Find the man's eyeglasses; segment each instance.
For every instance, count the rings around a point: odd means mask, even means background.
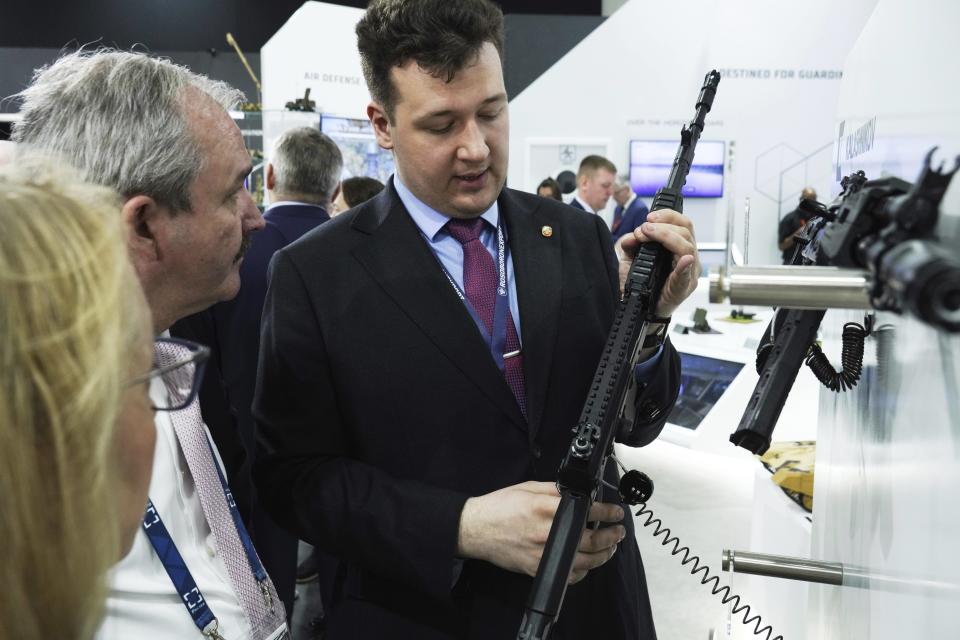
[[[179,411],[190,405],[197,396],[202,379],[206,362],[210,355],[210,348],[200,344],[175,338],[156,338],[155,343],[154,367],[148,372],[129,381],[130,386],[150,381],[159,377],[164,384],[167,394],[150,394],[156,411]]]

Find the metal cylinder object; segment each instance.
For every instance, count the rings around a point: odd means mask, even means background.
[[[712,267],[709,274],[709,302],[718,303],[729,302],[735,305],[764,306],[799,309],[871,309],[869,293],[870,287],[869,271],[864,270],[815,266],[731,266],[728,271],[721,267]]]
[[[844,578],[844,567],[841,563],[817,561],[798,558],[729,550],[723,550],[722,566],[725,571],[835,585],[842,585]]]

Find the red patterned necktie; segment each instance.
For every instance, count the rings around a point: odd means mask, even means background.
[[[492,333],[498,276],[493,258],[480,240],[480,234],[485,221],[480,217],[470,220],[451,219],[446,226],[450,235],[462,245],[464,254],[463,265],[463,282],[466,296],[486,327],[488,335]],[[518,403],[522,413],[526,418],[526,398],[523,371],[522,353],[504,360],[504,373],[506,381]],[[512,314],[507,308],[505,349],[508,354],[521,349]]]
[[[170,413],[170,418],[194,482],[205,517],[216,539],[217,547],[225,564],[235,593],[252,629],[252,638],[266,638],[285,622],[285,608],[268,576],[263,587],[256,581],[215,467],[217,463],[213,455],[202,420],[198,399],[194,400],[187,408]],[[155,345],[155,354],[160,367],[182,360],[190,354],[185,347],[162,342]]]

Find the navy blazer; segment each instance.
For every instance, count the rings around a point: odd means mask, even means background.
[[[532,579],[478,560],[457,561],[456,550],[460,514],[466,499],[529,480],[555,481],[559,463],[568,447],[612,323],[618,294],[618,272],[609,232],[602,220],[555,201],[504,188],[498,207],[507,228],[522,325],[527,414],[525,418],[475,325],[390,183],[379,195],[308,234],[275,254],[264,311],[261,356],[254,406],[260,444],[253,476],[265,507],[299,536],[347,562],[344,598],[333,610],[327,628],[329,640],[378,638],[431,640],[515,638]],[[631,516],[625,519],[628,535],[613,558],[570,589],[554,635],[559,639],[653,640],[655,634]],[[637,402],[638,422],[626,444],[645,445],[660,432],[679,389],[679,357],[667,341],[659,366]],[[603,488],[602,501],[617,501],[616,492]],[[616,465],[607,465],[608,481],[617,482]]]
[[[622,236],[633,231],[645,222],[648,214],[648,209],[638,196],[633,201],[628,208],[623,214],[621,224],[612,235],[614,242]]]

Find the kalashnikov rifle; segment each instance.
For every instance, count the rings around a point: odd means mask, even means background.
[[[625,437],[632,431],[637,384],[634,374],[636,359],[645,339],[649,322],[656,318],[655,311],[661,292],[672,266],[672,254],[658,243],[649,242],[642,245],[632,263],[607,341],[597,368],[570,446],[561,464],[557,484],[561,497],[527,604],[517,640],[545,640],[559,615],[574,561],[591,507],[600,489],[607,460],[612,453],[615,436]],[[714,99],[721,75],[712,70],[706,77],[697,100],[695,116],[681,131],[681,140],[667,184],[656,193],[650,210],[672,209],[682,213],[682,189],[694,158],[695,149]],[[644,502],[652,492],[652,482],[638,471],[630,471],[622,478],[619,489],[622,498],[628,505]]]
[[[812,216],[799,237],[793,265],[855,268],[868,270],[870,306],[877,310],[907,311],[925,323],[949,332],[960,332],[960,258],[940,243],[935,235],[940,204],[951,181],[960,166],[960,157],[951,171],[931,168],[932,148],[915,184],[892,176],[868,182],[862,170],[844,178],[840,195],[829,207],[809,200],[802,204]],[[759,455],[770,447],[771,435],[801,366],[805,360],[824,385],[837,392],[856,386],[862,363],[864,330],[852,322],[844,328],[844,371],[836,373],[814,341],[826,309],[779,309],[765,332],[757,353],[758,381],[737,430],[730,437],[731,442]],[[849,352],[859,351],[859,361],[850,362]],[[848,342],[859,340],[859,348],[849,348]]]

